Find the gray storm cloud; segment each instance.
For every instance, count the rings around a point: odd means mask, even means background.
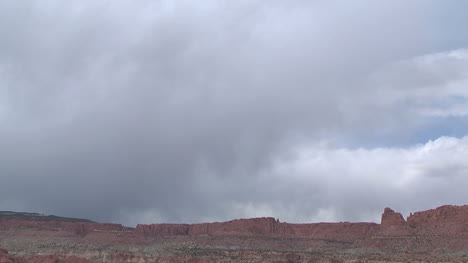
[[[449,83],[466,83],[467,56],[453,60],[453,53],[432,53],[464,47],[451,45],[467,38],[446,35],[447,19],[438,23],[435,14],[450,12],[429,1],[396,1],[381,3],[370,1],[289,1],[240,1],[232,2],[152,1],[135,3],[130,1],[85,1],[66,5],[58,1],[23,2],[3,1],[0,5],[0,171],[0,209],[34,211],[128,223],[159,221],[192,222],[264,215],[281,216],[291,221],[312,220],[374,220],[376,212],[389,202],[394,202],[406,211],[410,208],[393,196],[412,189],[412,184],[401,187],[380,187],[391,175],[385,172],[398,156],[396,146],[372,154],[384,154],[375,164],[348,157],[338,160],[334,154],[323,155],[318,167],[301,168],[305,162],[296,150],[308,147],[311,152],[325,144],[330,153],[345,148],[354,153],[350,145],[366,145],[365,137],[381,133],[382,128],[390,130],[394,141],[417,130],[420,116],[436,115],[440,103],[426,87],[452,91],[440,93],[449,100],[458,95],[457,105],[463,109],[468,94]],[[440,157],[440,166],[429,168],[431,175],[464,168],[462,161],[454,162]],[[356,177],[347,189],[339,182],[355,175],[343,166],[353,167],[357,164],[373,167],[372,172]],[[432,58],[442,57],[441,64],[449,67],[435,67],[421,61],[422,54]],[[360,194],[360,190],[374,187],[373,198]],[[421,190],[421,200],[434,192],[429,187],[427,192]],[[457,145],[466,143],[466,139],[456,139]],[[412,205],[427,206],[427,202],[416,202]],[[415,86],[428,92],[413,92]],[[447,197],[447,202],[461,201]],[[414,145],[403,150],[412,152]],[[337,166],[324,164],[336,161]],[[434,77],[433,70],[442,73]]]

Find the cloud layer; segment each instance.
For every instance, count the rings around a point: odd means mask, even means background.
[[[277,216],[289,221],[332,220],[374,220],[384,205],[393,205],[402,212],[435,204],[462,202],[463,194],[453,190],[444,195],[441,189],[456,188],[464,181],[468,103],[467,81],[468,53],[465,49],[468,38],[455,32],[449,35],[447,29],[468,22],[456,13],[463,1],[441,7],[436,1],[394,1],[383,4],[370,1],[298,1],[284,2],[241,1],[231,2],[152,1],[135,3],[128,1],[87,1],[66,5],[56,1],[46,1],[34,4],[5,1],[0,4],[0,178],[0,209],[34,211],[132,224],[157,221],[192,222],[264,215]],[[455,119],[454,132],[446,134],[446,119]],[[452,19],[439,19],[453,12]]]

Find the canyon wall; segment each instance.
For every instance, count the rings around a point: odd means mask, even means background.
[[[251,219],[241,219],[224,222],[194,224],[190,225],[184,224],[162,224],[138,225],[135,232],[148,236],[160,236],[183,235],[193,236],[202,235],[225,236],[251,236],[278,238],[297,238],[330,239],[344,241],[350,241],[365,238],[373,235],[378,232],[379,225],[374,223],[323,223],[301,224],[295,224],[285,223],[273,218],[253,218]]]
[[[291,238],[326,239],[344,241],[350,241],[368,238],[373,236],[430,235],[468,235],[468,206],[442,206],[435,209],[413,213],[405,220],[402,215],[389,208],[385,208],[381,220],[381,224],[371,223],[324,223],[294,224],[281,222],[277,219],[271,217],[240,219],[224,222],[192,224],[139,224],[135,229],[126,227],[120,224],[99,223],[91,222],[47,221],[35,221],[16,219],[0,220],[0,230],[19,228],[26,228],[48,230],[64,231],[79,235],[86,235],[93,232],[130,232],[138,236],[194,236],[201,235],[224,236],[252,236],[275,238]]]
[[[45,262],[58,263],[123,262],[273,262],[358,262],[362,259],[375,259],[375,262],[401,262],[409,258],[421,261],[436,259],[442,262],[468,262],[468,206],[442,206],[435,209],[410,214],[406,220],[401,214],[389,208],[385,208],[381,218],[381,223],[324,223],[294,224],[283,222],[271,217],[240,219],[224,222],[192,224],[141,224],[134,228],[125,227],[119,224],[96,223],[91,221],[81,220],[75,222],[71,219],[32,217],[2,217],[0,212],[0,246],[9,250],[11,255],[4,250],[0,250],[0,262],[18,263]]]

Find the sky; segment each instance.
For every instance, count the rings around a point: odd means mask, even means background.
[[[68,2],[54,0],[28,1],[0,0],[0,210],[25,211],[84,218],[102,222],[116,222],[131,226],[141,223],[190,223],[270,216],[288,222],[323,222],[358,221],[379,222],[384,207],[390,207],[406,215],[446,204],[462,205],[468,203],[468,24],[467,1],[398,0],[390,1],[358,0],[354,1],[322,0],[263,1],[255,0],[158,1],[88,0]]]

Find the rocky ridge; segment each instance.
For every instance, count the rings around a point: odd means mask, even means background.
[[[389,208],[385,208],[380,223],[327,223],[293,224],[282,222],[274,218],[262,218],[240,219],[224,222],[193,224],[162,224],[138,225],[135,229],[116,224],[106,224],[80,220],[35,220],[30,217],[23,218],[10,213],[7,217],[3,217],[0,211],[0,247],[10,250],[10,255],[4,250],[0,250],[0,262],[117,262],[320,262],[399,262],[403,260],[417,260],[422,261],[436,259],[440,262],[463,262],[468,260],[468,206],[442,206],[435,209],[413,213],[405,220],[403,216]]]

